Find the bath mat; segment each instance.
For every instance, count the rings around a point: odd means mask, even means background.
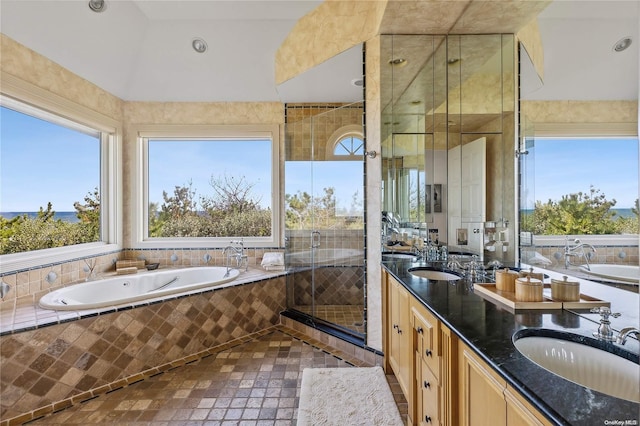
[[[297,425],[302,426],[334,425],[338,426],[353,425],[379,425],[390,426],[403,424],[396,404],[382,368],[377,366],[369,368],[308,368],[303,370]]]

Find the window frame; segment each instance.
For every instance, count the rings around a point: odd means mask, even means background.
[[[577,138],[582,137],[589,138],[624,137],[639,139],[639,131],[637,123],[535,123],[532,134],[528,136],[534,139],[539,138]],[[587,239],[589,243],[601,245],[630,244],[638,242],[638,235],[595,235],[581,236],[582,240]],[[533,245],[538,245],[542,246],[549,245],[563,245],[566,236],[562,235],[534,235],[535,241]],[[517,196],[516,215],[518,222],[518,230],[520,227],[520,206],[519,201],[521,196],[520,189],[516,186],[518,192]],[[531,246],[522,246],[519,234],[517,244],[519,251],[526,249]]]
[[[2,105],[26,114],[37,116],[55,124],[59,124],[71,122],[77,124],[78,128],[85,127],[100,132],[100,192],[101,214],[101,241],[13,254],[0,255],[0,272],[6,273],[93,256],[97,256],[119,251],[122,247],[122,216],[121,201],[122,187],[121,152],[122,130],[121,123],[114,119],[3,72],[2,77],[2,87],[0,91],[0,101]],[[61,121],[56,123],[56,117]]]
[[[148,184],[148,139],[186,140],[211,139],[228,139],[232,140],[269,139],[272,145],[271,166],[271,225],[272,229],[270,237],[243,237],[243,241],[246,247],[279,247],[281,239],[280,231],[282,226],[281,222],[280,171],[279,163],[280,153],[280,129],[278,125],[137,125],[133,133],[136,139],[135,180],[132,203],[135,207],[133,212],[132,231],[133,239],[131,248],[223,248],[240,237],[148,237],[148,211],[149,207]]]

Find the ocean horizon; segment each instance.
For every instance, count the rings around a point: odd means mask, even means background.
[[[60,212],[56,211],[53,219],[65,221],[71,223],[75,223],[79,222],[76,211],[62,211]],[[28,217],[33,218],[37,217],[38,212],[0,212],[0,216],[4,217],[6,219],[11,219],[17,216],[26,214]],[[634,213],[632,212],[632,208],[615,208],[610,210],[615,212],[617,217],[621,217],[626,218],[634,217]],[[526,214],[532,213],[533,209],[522,210]]]
[[[71,223],[75,223],[79,222],[76,211],[55,211],[54,218],[56,220],[60,220]],[[0,212],[0,216],[4,217],[4,218],[9,220],[14,218],[18,216],[27,215],[27,217],[34,218],[38,216],[38,212]]]
[[[609,210],[616,213],[616,217],[629,218],[634,217],[635,215],[632,210],[632,208],[614,208]],[[533,209],[524,209],[520,211],[526,214],[531,214],[533,211]]]

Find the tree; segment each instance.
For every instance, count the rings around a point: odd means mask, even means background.
[[[166,191],[163,191],[163,196],[164,202],[161,206],[161,217],[166,219],[169,218],[179,218],[187,215],[196,213],[197,207],[194,200],[195,196],[195,192],[192,188],[192,183],[190,180],[186,186],[175,186],[173,194],[171,198]]]
[[[559,202],[550,200],[546,203],[536,202],[531,223],[531,229],[526,229],[540,235],[580,235],[609,234],[620,233],[619,224],[614,220],[616,213],[610,210],[616,205],[616,199],[607,200],[605,195],[591,185],[589,193],[580,192],[563,196]]]
[[[156,203],[150,203],[149,210],[149,236],[154,237],[223,237],[266,236],[271,235],[271,210],[263,208],[259,205],[260,199],[252,196],[251,191],[255,185],[247,182],[244,176],[239,178],[226,176],[219,177],[211,177],[210,184],[215,192],[213,196],[201,196],[199,206],[196,200],[196,192],[191,186],[191,181],[185,186],[176,186],[172,197],[163,191],[164,202],[159,211]]]
[[[97,186],[92,193],[88,192],[84,198],[85,204],[80,204],[78,201],[74,202],[74,208],[77,212],[76,215],[79,220],[79,224],[78,225],[85,236],[86,243],[100,240],[100,217],[101,213],[100,204],[100,194]]]

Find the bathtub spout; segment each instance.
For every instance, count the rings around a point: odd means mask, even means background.
[[[232,245],[226,246],[223,250],[223,256],[225,256],[226,262],[225,264],[226,268],[226,273],[224,277],[229,277],[230,272],[232,269],[236,269],[240,270],[240,268],[244,267],[246,273],[248,269],[248,257],[244,253],[244,247],[243,238],[239,241],[231,241],[230,244],[237,244],[239,247],[235,247]],[[235,267],[231,267],[231,258],[235,259]]]
[[[177,276],[175,277],[166,283],[157,288],[153,289],[148,291],[148,293],[160,290],[178,281],[179,279],[179,277]]]

